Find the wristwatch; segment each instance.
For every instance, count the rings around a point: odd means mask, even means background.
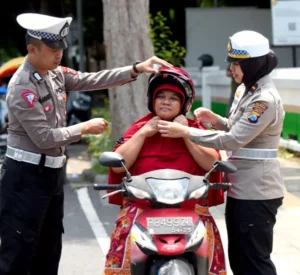
[[[138,71],[136,67],[137,64],[142,63],[140,61],[136,61],[133,65],[133,70],[136,74],[140,74],[143,72]]]

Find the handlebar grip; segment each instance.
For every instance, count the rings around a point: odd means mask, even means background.
[[[225,190],[229,189],[230,186],[231,188],[231,183],[209,183],[209,189],[217,190],[221,189],[225,189]]]
[[[122,184],[94,184],[94,190],[121,190],[122,188]]]

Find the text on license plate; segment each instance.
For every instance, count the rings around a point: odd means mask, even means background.
[[[152,217],[154,218],[147,218],[147,227],[150,234],[189,234],[192,232],[193,226],[193,221],[192,217],[172,217],[164,218],[156,217],[158,218]]]

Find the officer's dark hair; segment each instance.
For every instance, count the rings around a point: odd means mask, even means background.
[[[25,36],[26,42],[26,46],[27,48],[29,44],[36,46],[38,48],[40,48],[42,42],[39,40],[31,36],[27,33],[26,34],[26,38]]]

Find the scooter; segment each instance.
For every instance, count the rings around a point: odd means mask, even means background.
[[[147,201],[151,207],[145,207],[142,212],[135,220],[131,230],[131,274],[138,275],[142,274],[149,275],[207,275],[209,270],[208,259],[208,243],[206,229],[203,223],[197,214],[191,209],[187,209],[181,208],[181,203],[185,201],[198,199],[206,197],[209,189],[229,189],[230,183],[209,183],[209,175],[216,170],[228,173],[233,173],[238,169],[229,162],[222,161],[218,161],[214,163],[211,170],[204,176],[197,176],[177,170],[169,169],[162,169],[149,172],[136,176],[131,176],[125,165],[125,161],[121,155],[115,152],[105,152],[100,155],[99,161],[103,165],[109,167],[123,167],[127,173],[121,184],[94,184],[94,190],[110,190],[110,192],[102,197],[103,198],[119,193],[123,193],[123,196],[137,202],[140,200]]]

